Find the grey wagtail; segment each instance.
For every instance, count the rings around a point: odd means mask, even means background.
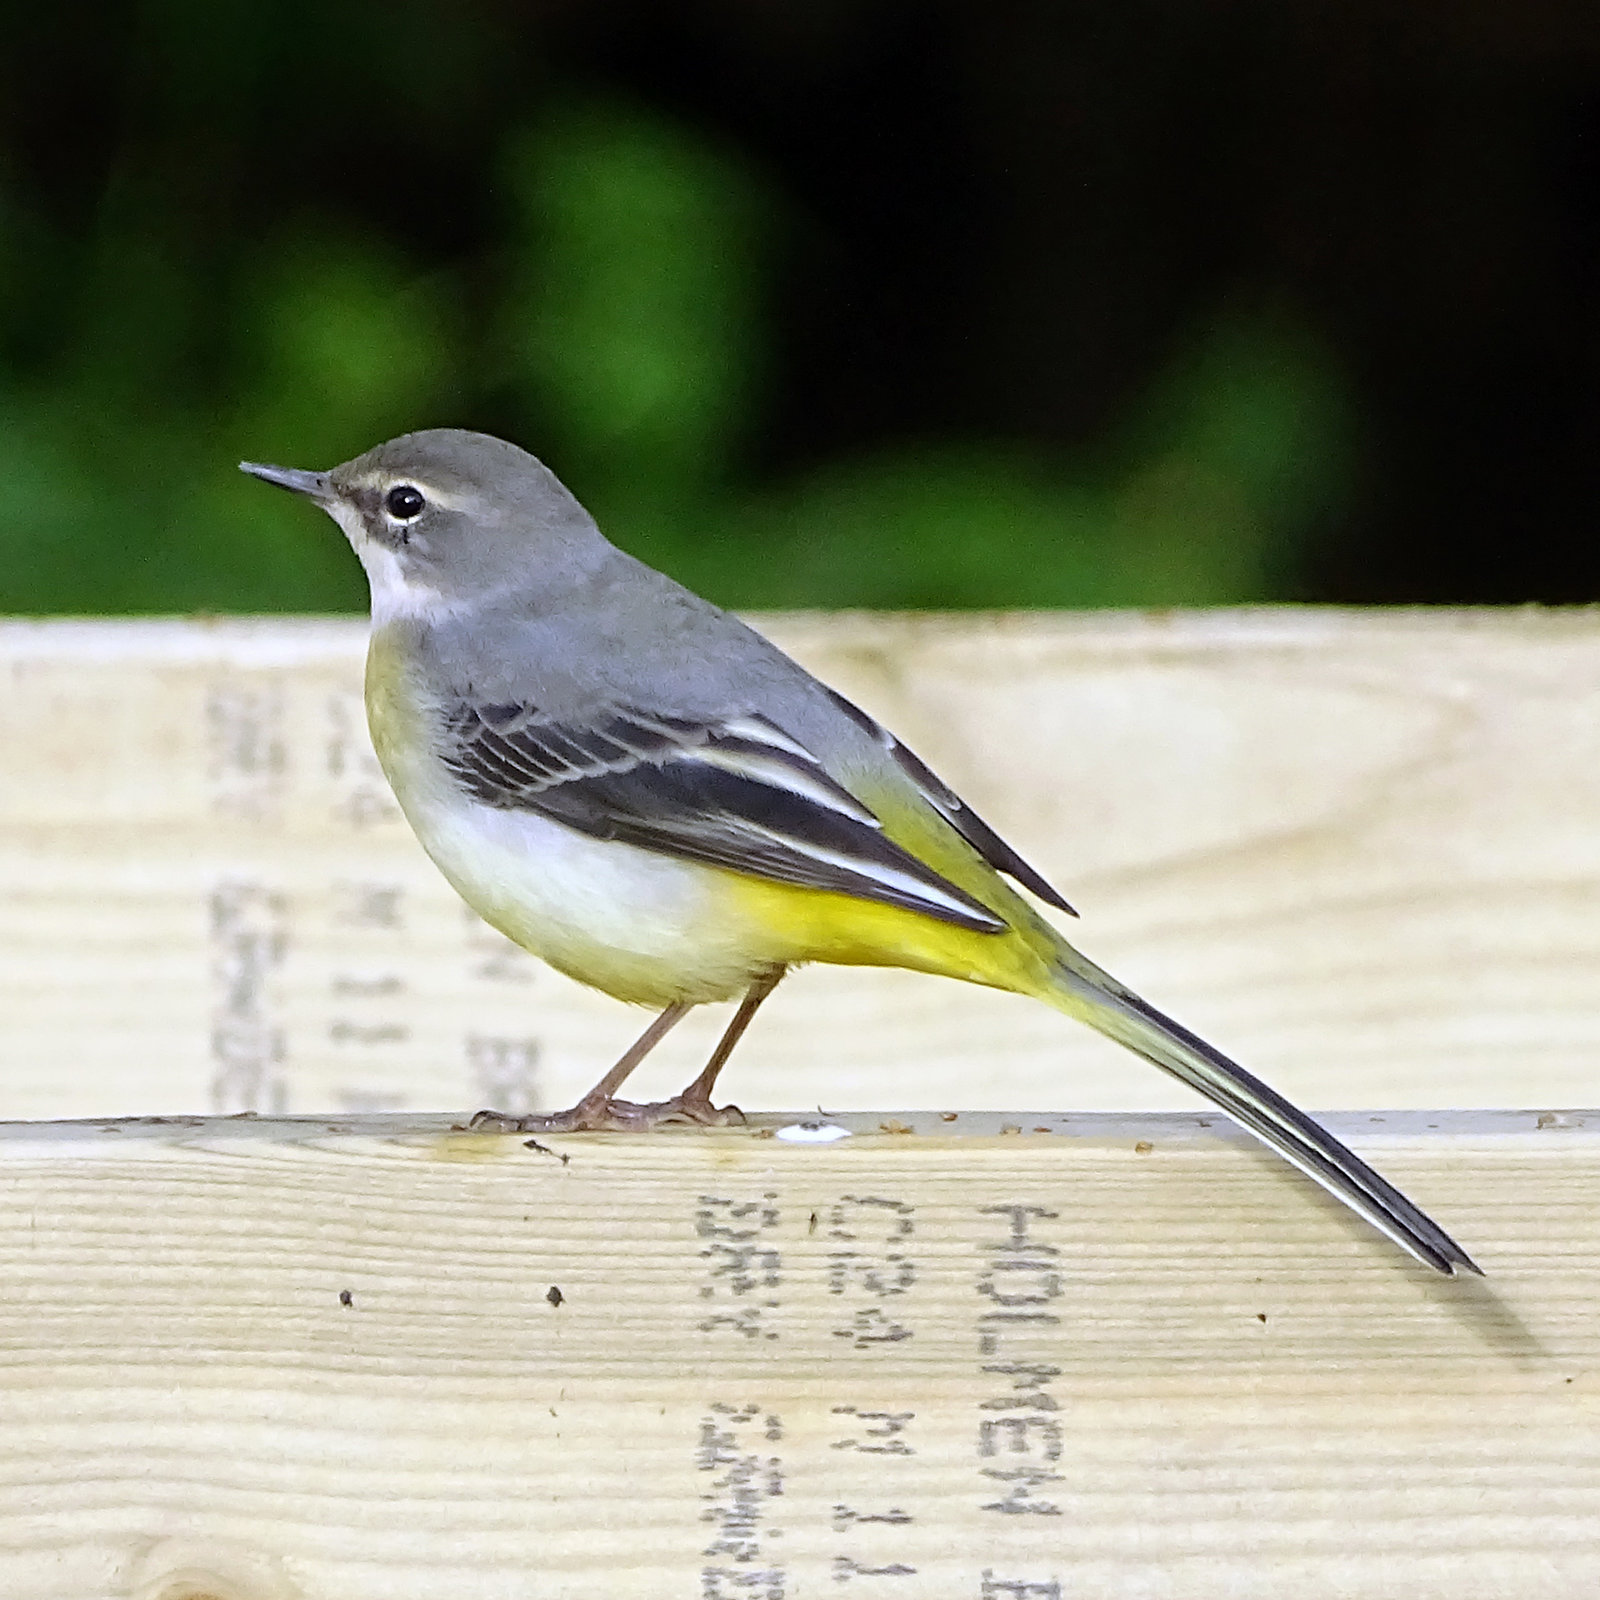
[[[1020,892],[1070,914],[1066,901],[891,733],[738,620],[608,543],[582,506],[538,459],[495,437],[444,428],[406,434],[325,473],[242,462],[243,471],[312,499],[343,528],[369,576],[373,611],[365,696],[374,747],[406,818],[445,877],[486,921],[555,968],[616,998],[659,1008],[647,1031],[572,1109],[549,1116],[483,1119],[529,1131],[645,1128],[667,1119],[722,1125],[740,1114],[711,1104],[715,1080],[760,1005],[791,966],[811,962],[903,967],[1028,995],[1091,1025],[1201,1093],[1414,1256],[1445,1275],[1480,1269],[1434,1221],[1294,1105],[1081,956]],[[692,1006],[738,997],[742,1002],[703,1072],[674,1100],[642,1106],[615,1098],[630,1072]]]

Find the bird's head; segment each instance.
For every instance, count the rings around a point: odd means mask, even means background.
[[[607,546],[582,506],[537,458],[504,440],[466,430],[434,429],[402,435],[327,471],[311,471],[243,461],[241,470],[310,499],[328,513],[345,533],[369,576],[375,621],[442,614],[460,604],[511,590],[536,590],[578,578]]]

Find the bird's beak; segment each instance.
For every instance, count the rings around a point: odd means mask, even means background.
[[[307,497],[324,506],[335,496],[327,473],[295,469],[246,461],[238,463],[241,470],[266,482]]]

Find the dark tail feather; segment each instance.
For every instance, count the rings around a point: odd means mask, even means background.
[[[1205,1096],[1242,1125],[1426,1265],[1448,1276],[1461,1269],[1481,1275],[1481,1270],[1444,1230],[1368,1165],[1277,1092],[1074,952],[1056,967],[1063,984],[1062,1007]]]

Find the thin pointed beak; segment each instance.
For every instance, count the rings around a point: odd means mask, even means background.
[[[273,465],[250,462],[239,462],[241,470],[266,482],[307,497],[320,504],[327,504],[334,495],[327,473],[288,468]]]

